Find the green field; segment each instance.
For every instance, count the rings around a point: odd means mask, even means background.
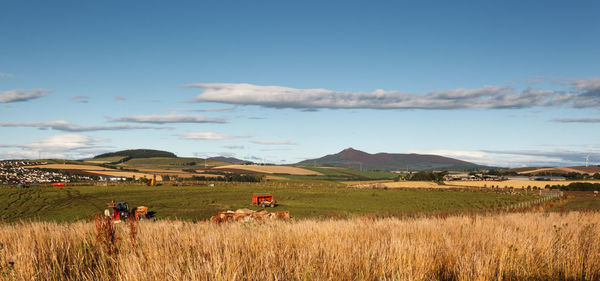
[[[105,203],[112,200],[129,202],[131,208],[140,205],[148,206],[158,219],[164,218],[194,220],[205,220],[218,211],[249,208],[252,192],[272,192],[279,205],[273,211],[288,210],[295,218],[320,217],[343,217],[354,214],[398,215],[413,212],[480,210],[497,208],[522,201],[532,200],[535,195],[512,195],[489,192],[415,189],[408,190],[394,189],[348,189],[325,183],[303,182],[272,182],[270,183],[215,183],[215,187],[203,186],[115,186],[103,187],[99,186],[19,189],[15,188],[0,188],[0,220],[9,222],[20,220],[43,220],[72,221],[86,218],[105,209]]]
[[[600,196],[596,195],[592,192],[588,191],[566,191],[565,196],[567,197],[566,201],[564,205],[556,206],[552,211],[569,211],[592,210],[600,210]]]
[[[130,168],[162,169],[178,168],[179,169],[185,168],[196,169],[201,169],[205,168],[205,164],[208,166],[214,166],[231,165],[228,163],[211,160],[206,160],[201,158],[185,157],[172,158],[170,157],[154,157],[150,158],[139,158],[131,159],[120,165]]]
[[[288,175],[287,178],[296,179],[317,180],[315,179],[322,180],[345,181],[364,180],[373,180],[392,179],[396,178],[398,174],[382,171],[361,171],[353,169],[345,168],[322,167],[302,166],[297,166],[302,168],[318,172],[324,175],[320,176],[292,176]]]

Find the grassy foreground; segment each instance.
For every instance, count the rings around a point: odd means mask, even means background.
[[[60,224],[47,222],[20,223],[0,225],[0,279],[9,280],[466,280],[600,280],[600,213],[517,213],[489,216],[460,216],[444,218],[398,219],[304,220],[295,222],[239,223],[221,225],[175,221],[143,222],[132,226],[121,224],[115,226],[112,238],[91,223]]]
[[[129,185],[104,187],[100,186],[19,189],[15,188],[0,188],[0,221],[11,222],[20,220],[73,221],[86,218],[105,209],[105,203],[112,200],[129,202],[130,207],[142,205],[147,206],[156,213],[156,218],[165,218],[191,220],[205,220],[219,211],[250,207],[252,192],[271,192],[280,205],[272,211],[290,211],[292,217],[300,218],[319,217],[347,217],[356,214],[370,214],[386,216],[401,215],[412,212],[456,212],[464,210],[487,210],[504,207],[515,203],[534,200],[539,197],[532,194],[524,195],[513,195],[501,193],[461,190],[433,190],[411,189],[407,190],[395,189],[352,189],[314,181],[292,181],[276,183],[214,183],[215,187],[205,186],[157,186],[153,187]]]

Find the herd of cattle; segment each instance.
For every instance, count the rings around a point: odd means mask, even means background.
[[[218,212],[217,215],[211,217],[210,221],[215,223],[234,222],[240,221],[241,222],[253,221],[270,220],[286,220],[290,219],[289,211],[281,211],[270,213],[265,210],[255,211],[247,209],[239,209],[235,211]]]

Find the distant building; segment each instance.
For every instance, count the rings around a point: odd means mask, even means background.
[[[567,179],[565,177],[557,176],[532,176],[528,178],[529,180],[540,181],[563,181]]]

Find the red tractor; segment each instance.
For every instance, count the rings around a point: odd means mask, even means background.
[[[108,210],[109,209],[105,210],[105,216],[109,216],[114,221],[126,220],[129,217],[130,213],[129,207],[127,202],[118,202],[116,203],[113,201],[109,203],[107,203],[107,207],[112,209],[112,213]]]
[[[112,208],[112,212],[108,209],[105,210],[105,216],[110,218],[116,222],[127,219],[131,216],[137,220],[146,219],[148,215],[148,207],[144,206],[139,206],[130,210],[127,202],[117,202],[111,201],[113,202],[107,203],[107,208]]]
[[[252,197],[252,204],[250,205],[255,205],[263,207],[263,208],[268,207],[274,207],[277,205],[276,204],[271,193],[254,193]]]

